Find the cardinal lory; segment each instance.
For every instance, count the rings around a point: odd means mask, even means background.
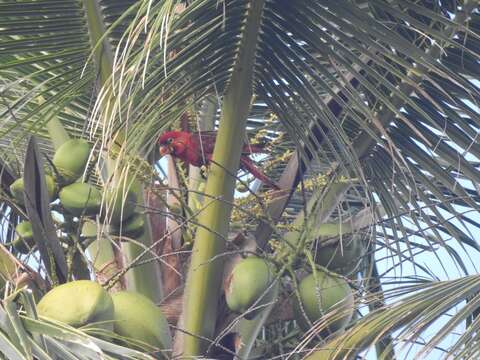
[[[199,167],[210,164],[214,148],[217,133],[209,131],[201,132],[173,131],[169,131],[162,134],[158,141],[160,148],[160,152],[161,156],[168,154],[180,159],[187,164]],[[278,186],[261,171],[254,164],[248,155],[256,153],[261,153],[265,152],[262,146],[254,145],[244,145],[240,161],[240,167],[249,172],[255,177],[273,188],[278,189]]]

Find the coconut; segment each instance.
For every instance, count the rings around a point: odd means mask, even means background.
[[[100,210],[102,199],[102,194],[97,188],[92,185],[85,183],[73,183],[73,184],[66,186],[59,191],[60,202],[67,211],[73,215],[78,216],[84,215],[88,216],[97,214]]]
[[[132,339],[149,345],[157,351],[169,349],[171,348],[172,341],[168,323],[165,317],[157,305],[146,297],[136,292],[120,291],[112,295],[114,306],[114,332],[127,339],[124,340]],[[139,346],[140,349],[144,348]]]
[[[129,219],[134,213],[135,208],[136,204],[136,196],[133,191],[129,191],[125,194],[122,189],[114,188],[106,192],[105,199],[104,212],[108,219],[111,223],[116,225],[120,223]]]
[[[145,220],[145,215],[138,213],[133,214],[130,218],[126,221],[120,224],[122,225],[116,224],[112,224],[112,232],[113,234],[126,236],[132,238],[136,238],[141,236],[144,232]]]
[[[52,161],[57,171],[62,177],[63,183],[67,184],[71,184],[81,176],[82,176],[88,161],[89,155],[90,157],[91,148],[90,144],[85,140],[81,139],[73,139],[67,141],[60,146],[56,152]]]
[[[19,205],[24,205],[24,182],[23,178],[19,178],[10,185],[10,190],[14,198]],[[56,184],[53,178],[49,175],[45,175],[45,179],[49,200],[50,202],[54,198],[57,189]]]
[[[365,250],[361,237],[355,235],[346,237],[332,244],[324,245],[320,240],[314,245],[315,253],[315,262],[320,265],[325,267],[335,272],[346,276],[359,271],[360,266]]]
[[[96,238],[98,234],[96,221],[88,221],[88,220],[83,223],[80,236],[82,240],[87,239]]]
[[[35,245],[31,223],[28,221],[23,221],[18,224],[15,229],[18,236],[12,243],[12,245],[19,253],[27,254]]]
[[[326,336],[331,333],[345,328],[352,318],[354,310],[354,299],[352,291],[347,282],[342,278],[331,275],[319,270],[315,274],[311,274],[304,278],[300,283],[298,289],[300,295],[301,305],[297,296],[295,296],[294,307],[294,311],[295,317],[302,329],[306,331],[311,327],[305,316],[306,315],[311,323],[314,323],[323,316],[328,316],[331,318],[326,322],[325,331],[320,332],[320,336]]]
[[[255,308],[264,304],[266,299],[266,292],[273,281],[274,275],[271,266],[263,259],[256,257],[248,257],[235,265],[226,282],[225,292],[226,300],[229,309],[235,312],[242,313],[246,311],[255,303]],[[252,319],[259,311],[250,311],[244,318]],[[262,297],[258,303],[255,302]]]
[[[37,306],[38,315],[65,323],[74,327],[81,327],[87,325],[93,325],[97,328],[113,331],[113,322],[114,310],[112,298],[104,288],[95,282],[87,280],[79,280],[60,285],[49,291],[39,302]]]
[[[18,224],[17,225],[15,229],[18,236],[25,240],[28,240],[33,239],[33,235],[32,224],[28,221],[23,221]]]
[[[22,205],[24,204],[24,183],[23,178],[20,178],[16,180],[10,185],[10,191],[17,202],[18,203]]]

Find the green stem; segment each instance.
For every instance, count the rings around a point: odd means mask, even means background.
[[[56,150],[64,143],[70,139],[69,135],[60,121],[56,115],[46,124],[46,128],[51,140],[55,150]],[[40,105],[44,103],[44,99],[41,95],[39,98]]]
[[[51,141],[55,149],[57,149],[64,143],[70,139],[70,137],[65,129],[57,117],[53,117],[46,125],[46,128],[49,134],[50,138]]]
[[[197,131],[209,131],[214,129],[215,117],[217,109],[217,101],[216,96],[213,95],[206,98],[202,103],[199,117],[197,123]],[[189,177],[189,182],[188,186],[189,190],[199,191],[205,181],[202,176],[200,168],[191,165],[188,171]],[[191,209],[195,209],[195,207],[202,203],[203,197],[200,193],[192,192],[188,196],[188,204]]]
[[[99,41],[101,40],[106,31],[106,27],[103,21],[99,0],[82,0],[85,8],[88,24],[90,38],[92,47],[95,47],[93,56],[94,62],[99,72],[99,81],[100,85],[104,85],[111,76],[113,68],[113,52],[109,43],[104,38],[101,45],[97,46]]]
[[[264,0],[251,0],[242,40],[240,46],[240,52],[231,77],[229,86],[224,96],[222,107],[222,117],[213,154],[213,160],[206,186],[206,194],[218,199],[210,204],[199,216],[199,226],[197,232],[192,253],[192,257],[186,284],[183,313],[184,327],[188,335],[184,335],[183,344],[183,357],[188,358],[197,356],[202,354],[208,344],[200,338],[213,338],[216,323],[217,307],[221,286],[224,264],[223,257],[219,256],[225,249],[225,240],[227,236],[236,179],[231,174],[237,171],[244,139],[247,117],[250,109],[252,93],[254,61],[258,35],[263,11]]]

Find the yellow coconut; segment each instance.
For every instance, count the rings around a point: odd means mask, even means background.
[[[294,307],[294,311],[295,317],[302,329],[306,331],[311,327],[307,319],[312,323],[314,323],[325,315],[325,325],[324,330],[319,333],[324,337],[333,332],[343,329],[351,321],[354,310],[354,299],[352,291],[347,282],[343,279],[319,270],[314,277],[313,273],[306,277],[300,282],[298,290],[300,295],[301,306],[297,296],[295,296]]]
[[[113,330],[113,322],[114,310],[112,298],[104,288],[95,282],[87,280],[79,280],[60,285],[49,291],[39,302],[37,306],[38,314],[41,316],[65,323],[75,327],[81,327],[86,325],[111,331]]]
[[[84,215],[88,216],[98,214],[100,210],[102,199],[102,194],[95,186],[85,183],[73,183],[73,184],[63,187],[59,193],[60,202],[67,211],[73,215],[78,216]]]
[[[152,351],[159,351],[171,348],[172,340],[167,320],[157,305],[146,297],[136,292],[120,291],[112,295],[114,306],[114,332],[123,337],[127,340],[132,339],[147,344],[152,347]]]
[[[63,183],[68,184],[72,183],[83,175],[91,150],[91,146],[86,140],[80,139],[73,139],[67,141],[59,147],[55,154],[52,162],[58,172],[62,177]]]
[[[269,288],[274,278],[274,274],[270,265],[263,259],[253,256],[242,260],[235,265],[227,280],[225,290],[226,301],[229,309],[235,312],[243,313],[249,309],[254,303],[256,308],[264,304],[266,297],[266,292]],[[252,311],[245,315],[245,318],[252,319],[259,311]]]
[[[24,182],[23,178],[19,178],[10,185],[10,190],[14,198],[19,205],[24,205]],[[53,200],[57,189],[55,181],[51,176],[47,174],[45,178],[49,200]]]
[[[120,235],[126,236],[132,238],[136,238],[140,236],[144,233],[145,225],[145,215],[138,213],[133,214],[128,220],[120,224],[112,224],[112,233],[116,235]]]
[[[13,247],[20,253],[27,254],[35,245],[31,223],[28,221],[23,221],[18,224],[15,229],[17,237],[12,243]]]

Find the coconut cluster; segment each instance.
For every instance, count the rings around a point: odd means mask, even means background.
[[[318,323],[323,330],[318,331],[318,335],[326,337],[332,333],[344,330],[351,320],[354,312],[354,298],[352,290],[348,282],[342,277],[330,272],[319,269],[303,278],[298,285],[297,291],[292,294],[294,317],[302,330],[307,331],[312,328],[313,324]],[[246,320],[251,320],[272,300],[270,296],[274,288],[275,274],[274,267],[266,260],[255,256],[251,256],[239,261],[227,278],[224,286],[226,303],[231,311],[242,315]],[[323,319],[325,324],[320,324]]]
[[[122,291],[110,294],[96,282],[85,280],[77,280],[57,286],[44,295],[37,305],[37,310],[40,317],[64,323],[77,328],[87,328],[94,329],[99,333],[103,333],[107,337],[112,337],[121,344],[137,349],[162,354],[162,351],[171,349],[172,340],[167,320],[159,308],[150,299],[136,292]],[[111,336],[108,332],[114,332],[117,336]]]
[[[110,228],[113,235],[120,235],[134,238],[142,235],[145,227],[143,214],[135,213],[136,197],[133,191],[124,191],[124,187],[116,188],[110,188],[102,193],[101,189],[92,184],[82,181],[92,150],[91,146],[85,139],[73,139],[67,141],[57,149],[51,162],[53,166],[53,173],[44,175],[50,202],[58,201],[65,216],[86,219],[98,216],[111,224]],[[19,224],[16,228],[17,237],[11,244],[17,251],[25,254],[32,250],[35,245],[31,228],[31,224],[27,221]],[[20,206],[25,206],[24,179],[19,177],[9,188],[16,203]]]
[[[277,260],[289,259],[291,250],[298,247],[300,240],[304,241],[306,250],[310,252],[310,261],[298,259],[291,265],[296,272],[298,283],[292,284],[292,298],[295,318],[300,328],[305,331],[313,331],[316,335],[324,337],[336,332],[343,331],[350,322],[354,312],[354,298],[350,284],[358,280],[357,276],[365,267],[367,248],[365,241],[365,234],[354,232],[349,223],[325,223],[305,232],[298,230],[290,231],[283,234],[281,242],[272,244],[275,248]],[[309,269],[309,273],[305,273],[305,268]]]
[[[324,338],[344,330],[350,323],[354,314],[354,294],[351,287],[349,278],[353,279],[361,268],[362,260],[366,252],[362,237],[349,235],[344,237],[339,241],[330,241],[339,234],[339,224],[323,224],[310,242],[316,267],[309,274],[299,270],[296,275],[300,278],[298,283],[286,281],[292,289],[290,296],[294,318],[302,331],[314,331],[316,335]],[[272,300],[269,296],[273,288],[272,284],[275,279],[274,267],[264,259],[254,256],[240,260],[233,268],[226,280],[224,286],[226,303],[231,311],[240,314],[248,320],[253,319],[268,302]],[[300,231],[292,231],[284,235],[284,243],[289,245],[289,249],[295,248],[298,243],[300,236]],[[288,251],[283,254],[288,257]],[[282,251],[286,248],[278,248]]]

